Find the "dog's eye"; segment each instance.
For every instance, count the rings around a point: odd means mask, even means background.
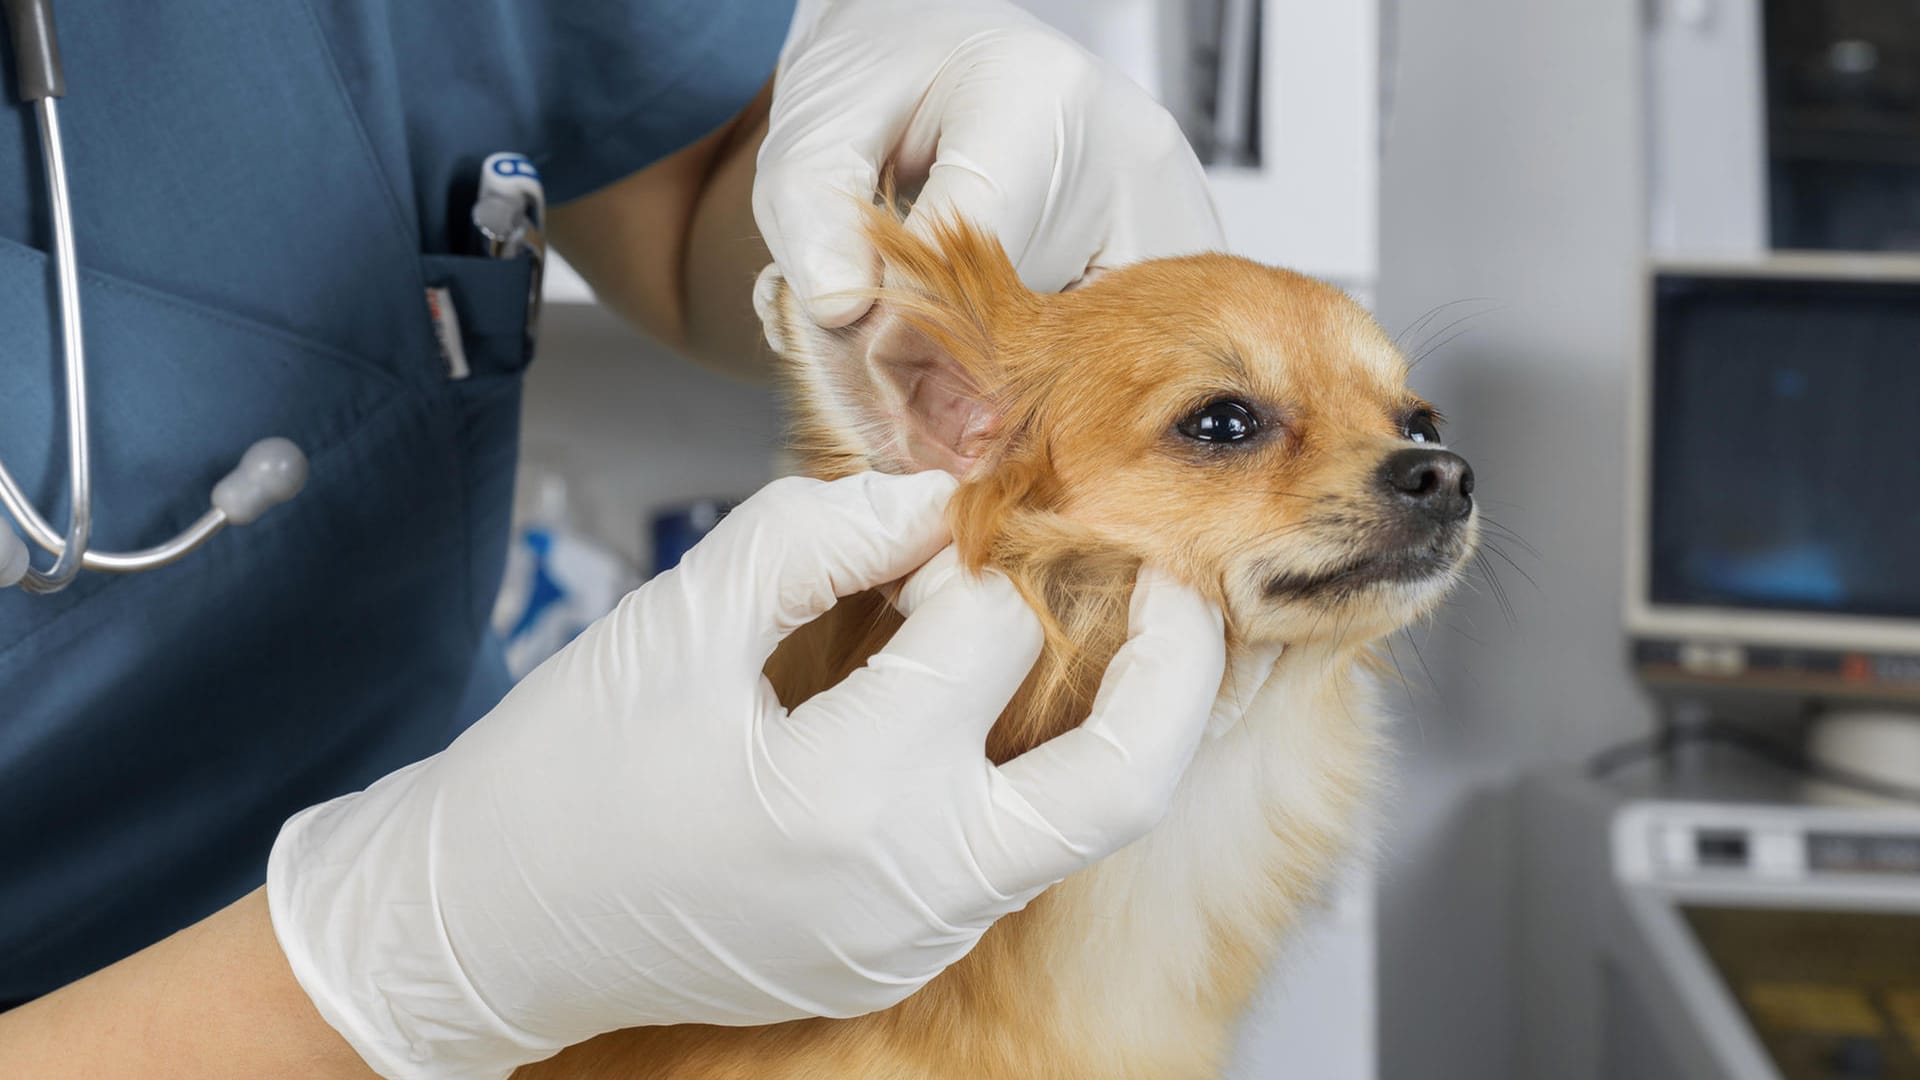
[[[1259,427],[1253,412],[1245,405],[1237,401],[1222,399],[1205,405],[1178,424],[1178,430],[1187,437],[1204,442],[1237,442],[1253,436]]]
[[[1429,413],[1422,411],[1411,415],[1405,425],[1405,435],[1413,442],[1438,444],[1441,439],[1434,417]]]

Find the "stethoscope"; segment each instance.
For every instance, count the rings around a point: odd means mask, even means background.
[[[163,543],[137,551],[114,553],[89,550],[92,514],[86,369],[72,221],[57,103],[66,90],[49,0],[2,0],[9,25],[21,101],[34,106],[54,234],[54,255],[65,366],[65,395],[71,513],[64,537],[41,516],[0,461],[0,505],[29,539],[56,557],[47,569],[33,568],[27,546],[0,520],[0,589],[17,583],[28,593],[54,593],[68,586],[82,569],[114,573],[131,573],[165,567],[195,550],[228,525],[248,525],[272,507],[293,498],[304,486],[308,469],[305,455],[293,442],[276,436],[258,441],[246,451],[235,469],[213,486],[210,509],[182,533]]]

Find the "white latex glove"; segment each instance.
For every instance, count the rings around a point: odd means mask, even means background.
[[[830,295],[879,285],[877,257],[864,240],[859,221],[889,163],[904,187],[926,179],[908,225],[921,230],[932,216],[960,215],[994,232],[1030,289],[1057,292],[1095,268],[1224,247],[1203,170],[1173,118],[1138,86],[1026,12],[1000,0],[803,0],[777,70],[769,131],[759,153],[753,198],[756,220],[772,255],[816,322],[829,328],[853,322],[871,305],[867,299]]]
[[[1047,885],[1140,836],[1158,820],[1205,724],[1224,667],[1221,615],[1191,590],[1149,573],[1134,592],[1130,640],[1111,665],[1092,716],[1083,726],[997,769],[983,757],[984,735],[1035,659],[1042,639],[1036,618],[1004,577],[932,572],[909,583],[900,599],[910,618],[886,648],[846,681],[787,712],[760,672],[775,643],[849,593],[902,577],[948,543],[943,510],[955,483],[942,473],[904,477],[868,474],[833,483],[781,480],[740,506],[674,570],[650,582],[534,673],[446,751],[288,821],[269,859],[268,894],[275,931],[297,977],[324,1016],[376,1070],[390,1077],[492,1076],[617,1027],[684,1022],[759,1024],[810,1015],[850,1016],[896,1004],[968,951],[996,918],[1021,907]]]

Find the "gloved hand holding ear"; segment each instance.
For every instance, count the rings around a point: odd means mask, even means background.
[[[1206,725],[1225,662],[1221,613],[1190,589],[1145,571],[1133,597],[1129,640],[1112,663],[1092,714],[1082,726],[997,768],[984,755],[985,734],[1033,664],[1043,640],[1037,618],[1005,578],[936,569],[901,590],[907,622],[865,668],[788,712],[761,672],[778,641],[847,594],[902,578],[948,544],[943,510],[956,482],[944,473],[780,481],[740,506],[675,569],[646,585],[534,672],[444,752],[288,821],[271,854],[267,890],[275,932],[298,980],[325,1018],[377,1070],[390,1077],[494,1077],[610,1029],[685,1022],[742,1025],[874,1011],[901,1001],[971,949],[996,918],[1020,908],[1046,886],[1140,836],[1157,822]]]
[[[996,234],[1028,288],[1057,292],[1096,268],[1225,247],[1202,168],[1174,119],[1142,89],[1061,34],[1004,0],[803,0],[777,71],[769,130],[759,154],[753,197],[755,216],[769,250],[817,323],[831,328],[855,321],[871,302],[849,292],[879,285],[879,266],[859,224],[888,167],[905,187],[925,181],[908,220],[911,228],[939,216],[961,216]]]

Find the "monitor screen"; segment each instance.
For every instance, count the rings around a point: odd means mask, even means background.
[[[1651,413],[1652,435],[1648,600],[1656,604],[1920,619],[1920,282],[1791,279],[1664,274],[1656,279]]]

